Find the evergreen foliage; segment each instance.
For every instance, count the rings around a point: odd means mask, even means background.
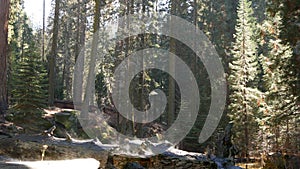
[[[16,111],[26,113],[35,111],[37,109],[45,107],[47,95],[46,89],[47,83],[46,69],[43,62],[42,62],[36,45],[38,37],[34,36],[32,28],[28,25],[28,19],[22,8],[19,8],[20,11],[23,15],[22,19],[16,20],[13,26],[14,30],[13,34],[15,38],[11,39],[11,47],[12,51],[11,64],[12,62],[11,70],[10,89],[10,93],[12,97],[11,101],[13,105],[12,109]]]
[[[264,55],[262,56],[263,60],[264,77],[265,91],[265,105],[263,110],[264,114],[264,118],[262,119],[265,129],[270,139],[264,141],[273,142],[274,148],[278,150],[279,144],[285,144],[286,139],[280,139],[281,135],[284,130],[289,130],[285,127],[293,121],[299,110],[297,103],[297,95],[296,97],[293,90],[295,82],[297,79],[293,68],[294,64],[292,61],[292,51],[288,44],[284,43],[281,38],[282,22],[282,17],[280,12],[278,12],[273,16],[268,15],[262,27],[263,40],[267,45]],[[270,136],[271,133],[275,133],[275,137]]]
[[[235,123],[234,131],[235,135],[235,141],[240,147],[243,151],[244,155],[248,156],[249,152],[248,150],[250,147],[250,138],[254,137],[255,131],[255,126],[257,126],[255,119],[257,113],[257,109],[256,100],[260,97],[260,93],[257,89],[255,81],[257,74],[258,69],[257,52],[256,31],[255,29],[257,25],[256,21],[253,16],[253,10],[251,6],[251,1],[245,0],[239,0],[239,6],[237,12],[238,17],[237,21],[235,37],[235,41],[231,50],[232,56],[231,62],[229,66],[230,70],[228,79],[230,87],[230,97],[229,112],[228,114],[231,120],[231,121]]]
[[[34,111],[37,109],[43,108],[46,106],[47,98],[46,88],[47,86],[47,73],[45,68],[38,55],[34,53],[29,54],[15,63],[17,65],[13,71],[13,76],[12,85],[13,87],[12,92],[14,105],[12,108],[17,111],[26,113]]]
[[[75,62],[85,44],[94,34],[98,28],[91,25],[97,20],[97,25],[106,26],[108,21],[114,20],[127,14],[145,13],[149,16],[156,17],[158,11],[175,15],[187,20],[203,31],[215,47],[222,61],[225,71],[228,76],[228,103],[224,113],[224,117],[215,133],[208,142],[202,145],[198,144],[198,137],[208,113],[211,103],[211,89],[209,76],[202,62],[189,47],[173,38],[158,34],[142,34],[122,39],[115,44],[99,47],[97,52],[106,54],[101,64],[95,63],[96,79],[91,85],[99,106],[103,105],[110,106],[114,104],[111,99],[112,86],[116,84],[112,73],[124,59],[137,51],[148,48],[157,48],[169,51],[177,55],[188,65],[195,76],[198,83],[201,103],[196,123],[186,138],[181,142],[179,147],[192,151],[203,151],[207,145],[213,148],[217,147],[215,143],[229,121],[234,122],[234,141],[242,151],[242,155],[247,157],[249,154],[276,151],[280,149],[299,150],[300,146],[299,112],[300,66],[299,18],[299,2],[278,0],[241,0],[237,1],[227,0],[191,0],[181,1],[177,0],[161,1],[151,0],[147,1],[87,0],[59,0],[59,15],[55,19],[54,0],[46,32],[46,56],[55,56],[51,65],[55,79],[48,82],[46,68],[47,62],[43,62],[41,57],[41,30],[33,30],[24,9],[24,0],[10,0],[9,43],[10,50],[9,71],[8,75],[9,83],[8,88],[11,108],[15,111],[27,113],[45,107],[48,93],[47,89],[50,82],[55,82],[55,93],[51,100],[71,100],[78,97],[72,94],[72,74],[76,71],[78,77],[84,76],[83,70],[74,70]],[[124,134],[142,136],[145,132],[145,127],[157,123],[163,127],[176,118],[181,104],[180,92],[177,84],[173,85],[173,79],[165,72],[156,69],[139,72],[132,80],[130,88],[130,101],[138,110],[145,110],[150,107],[148,97],[151,90],[162,89],[172,103],[168,105],[161,117],[149,124],[133,124],[130,117],[126,118],[117,113],[113,126]],[[81,63],[88,63],[91,51],[87,48]],[[124,23],[119,25],[116,31],[117,36],[124,31],[121,25],[128,25]],[[77,91],[82,91],[86,82],[79,79],[73,79],[77,83],[83,83],[82,88]],[[51,50],[51,42],[56,41],[55,50]],[[108,35],[100,35],[102,40],[107,40]],[[160,26],[153,24],[159,33]],[[119,102],[129,103],[129,100],[119,100]],[[169,92],[171,88],[175,88],[174,93]],[[98,6],[96,12],[94,8],[96,2]],[[138,64],[132,63],[132,68]]]

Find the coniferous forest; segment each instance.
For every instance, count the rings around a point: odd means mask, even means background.
[[[70,168],[204,168],[225,168],[300,169],[300,0],[294,0],[147,0],[43,0],[42,13],[38,15],[39,21],[31,17],[25,4],[30,0],[0,0],[0,168],[28,168],[38,162],[35,168],[46,168],[42,161],[53,160],[50,168],[65,168],[66,164]],[[189,72],[193,75],[186,76],[184,72]],[[77,158],[84,161],[69,161]],[[34,10],[35,6],[31,6],[29,10]],[[46,1],[52,2],[47,6]],[[46,9],[50,12],[46,16]]]

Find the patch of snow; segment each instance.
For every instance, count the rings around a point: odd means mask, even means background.
[[[7,164],[17,164],[26,166],[31,169],[66,169],[64,168],[80,169],[84,168],[91,169],[98,169],[100,165],[100,162],[94,159],[90,158],[88,159],[77,159],[69,160],[51,161],[32,161],[14,162],[7,162]]]

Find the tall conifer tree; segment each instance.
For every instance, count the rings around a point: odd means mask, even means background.
[[[285,143],[280,143],[279,139],[280,140],[285,140],[288,145],[289,137],[287,133],[285,139],[280,139],[282,131],[282,127],[284,126],[286,131],[288,130],[289,120],[293,120],[293,116],[297,111],[298,108],[296,102],[297,98],[294,93],[293,89],[295,84],[296,79],[295,74],[293,70],[294,63],[292,61],[292,51],[288,44],[284,44],[281,38],[282,22],[282,18],[280,12],[277,12],[274,16],[269,13],[262,27],[262,33],[264,36],[264,43],[266,43],[267,52],[265,52],[263,58],[262,62],[264,71],[264,78],[266,93],[265,91],[266,100],[266,104],[264,112],[265,123],[268,127],[270,133],[275,133],[275,140],[271,141],[276,143],[274,149],[278,149],[279,145]]]
[[[257,54],[256,29],[256,21],[253,16],[253,10],[251,7],[251,2],[247,0],[240,0],[237,12],[238,17],[237,21],[236,30],[236,34],[234,35],[235,41],[233,44],[233,47],[231,51],[232,55],[231,63],[229,65],[230,70],[230,74],[228,78],[230,85],[230,95],[229,116],[231,121],[235,123],[235,127],[236,141],[239,145],[242,150],[243,156],[248,157],[249,153],[250,139],[255,132],[252,126],[255,126],[255,122],[254,118],[256,109],[256,105],[252,103],[254,103],[259,93],[255,85],[255,80],[257,76],[257,71],[258,67],[257,60]]]

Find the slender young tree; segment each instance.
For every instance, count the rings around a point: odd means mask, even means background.
[[[17,4],[12,2],[11,7],[15,9],[11,11],[13,16],[19,13],[18,21],[13,19],[10,24],[13,28],[10,34],[13,35],[10,41],[10,57],[11,55],[10,62],[11,62],[9,84],[10,101],[11,109],[19,112],[28,113],[32,113],[38,109],[44,107],[47,100],[47,94],[46,71],[40,57],[41,52],[39,50],[38,46],[38,42],[39,34],[34,34],[33,30],[28,23],[29,19],[24,11],[24,8],[18,8]],[[22,7],[22,0],[20,4]]]
[[[293,89],[295,82],[297,79],[293,70],[294,63],[292,61],[292,51],[288,44],[284,44],[280,37],[281,33],[282,25],[282,20],[281,13],[277,12],[274,16],[269,14],[262,27],[262,33],[264,36],[264,41],[266,45],[267,51],[263,56],[262,62],[264,70],[264,78],[266,93],[266,107],[264,113],[265,120],[267,128],[272,130],[268,132],[275,133],[275,146],[274,148],[278,150],[280,144],[279,140],[286,140],[285,145],[289,145],[289,134],[285,135],[285,139],[281,139],[281,131],[284,127],[287,132],[289,129],[289,120],[292,120],[298,109],[297,102],[297,98],[294,93]]]
[[[0,0],[0,116],[4,115],[8,107],[7,87],[7,71],[8,45],[8,40],[7,42],[8,34],[8,27],[9,11],[9,7],[10,1],[8,0]],[[1,121],[1,116],[0,119]]]
[[[239,142],[242,149],[243,155],[248,158],[249,154],[249,149],[250,139],[253,134],[253,130],[249,127],[253,126],[254,121],[255,105],[253,104],[253,100],[256,99],[258,92],[256,88],[254,81],[257,75],[257,57],[256,55],[257,47],[255,31],[256,22],[253,16],[253,11],[251,7],[251,2],[247,0],[239,0],[239,5],[237,11],[238,18],[236,28],[235,41],[233,44],[232,54],[232,58],[231,62],[229,66],[230,70],[230,74],[228,80],[230,84],[230,95],[229,116],[235,124],[235,128],[236,140],[238,144]]]

